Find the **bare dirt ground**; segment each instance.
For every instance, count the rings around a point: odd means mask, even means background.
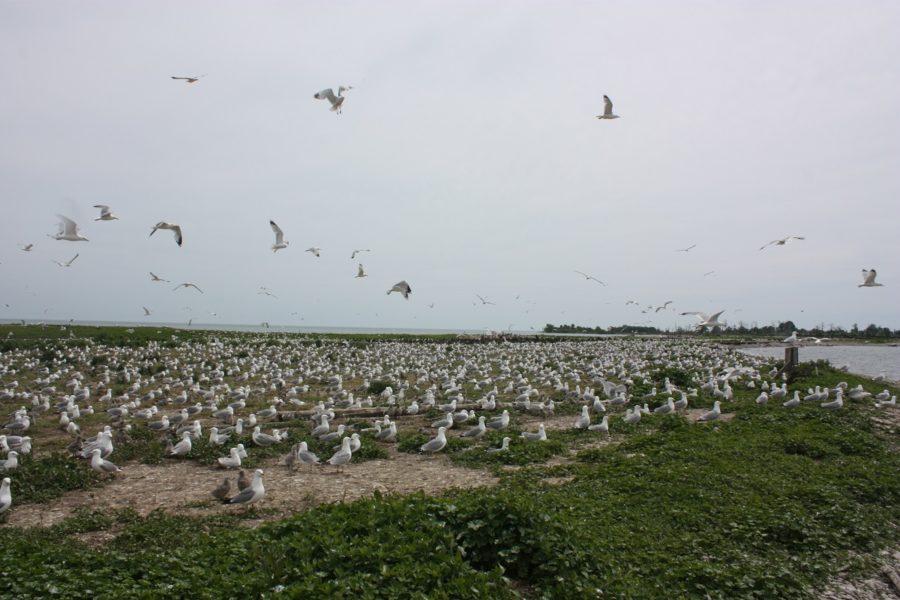
[[[384,494],[407,494],[421,491],[432,495],[454,488],[469,488],[496,484],[497,479],[485,471],[453,466],[445,456],[427,457],[398,453],[389,460],[376,460],[347,465],[341,473],[336,473],[332,467],[318,467],[311,470],[297,469],[292,473],[276,459],[265,465],[263,480],[267,495],[256,505],[263,511],[261,521],[275,520],[310,509],[320,504],[354,500],[372,495],[377,491]],[[123,473],[103,487],[72,492],[47,504],[20,505],[9,514],[7,526],[19,527],[48,526],[61,522],[78,507],[88,506],[94,509],[132,508],[143,516],[160,507],[169,513],[196,516],[247,510],[245,507],[220,504],[211,497],[212,490],[227,476],[231,481],[233,490],[238,472],[200,466],[187,461],[160,465],[126,464]]]

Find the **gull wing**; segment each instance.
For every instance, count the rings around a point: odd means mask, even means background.
[[[279,245],[283,243],[284,235],[282,230],[274,221],[270,220],[270,225],[272,229],[276,236],[276,244]]]
[[[338,102],[338,100],[331,88],[327,88],[315,94],[313,98],[320,99],[327,99],[332,105],[336,105]]]
[[[73,234],[77,235],[78,230],[78,226],[74,221],[69,218],[62,215],[56,215],[60,220],[60,233],[68,235]]]
[[[607,95],[603,95],[604,103],[604,116],[609,116],[613,114],[613,103]]]

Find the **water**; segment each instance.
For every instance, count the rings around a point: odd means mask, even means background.
[[[868,376],[876,376],[882,373],[888,378],[894,380],[900,380],[900,346],[894,345],[848,345],[840,346],[804,347],[799,348],[800,361],[828,360],[832,365],[840,367],[846,364],[850,372]],[[741,351],[752,355],[784,359],[784,347],[762,347],[760,348],[742,348]]]

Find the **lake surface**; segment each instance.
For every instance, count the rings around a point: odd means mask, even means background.
[[[847,365],[850,372],[868,376],[876,376],[883,373],[891,380],[900,380],[900,346],[874,345],[848,345],[839,346],[800,347],[799,356],[801,361],[827,360],[833,365],[838,367]],[[761,348],[742,348],[741,351],[752,355],[784,359],[784,347],[763,347]]]

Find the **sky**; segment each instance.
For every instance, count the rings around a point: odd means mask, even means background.
[[[546,324],[692,326],[684,311],[719,312],[729,324],[878,325],[900,328],[900,68],[900,3],[870,1],[384,1],[84,1],[0,0],[0,203],[0,318],[260,324],[346,327],[539,330]],[[57,213],[76,219],[89,242],[56,241]],[[339,116],[314,93],[351,84]],[[148,236],[157,221],[180,223],[185,235],[180,249],[167,230]],[[270,218],[279,224],[291,246],[273,254]],[[880,288],[859,288],[862,268],[877,268]],[[95,204],[108,204],[120,220],[97,223]],[[402,279],[413,288],[409,300],[385,291]],[[598,120],[607,93],[620,119]],[[761,245],[789,235],[806,239],[759,250]],[[193,282],[204,291],[171,288],[181,282]],[[193,85],[170,77],[206,75]],[[606,286],[579,276],[575,269],[599,278]],[[150,270],[173,283],[151,282]],[[640,312],[672,300],[667,310]],[[370,276],[355,279],[359,261]],[[70,268],[56,266],[77,254]],[[304,249],[322,247],[318,259]]]

